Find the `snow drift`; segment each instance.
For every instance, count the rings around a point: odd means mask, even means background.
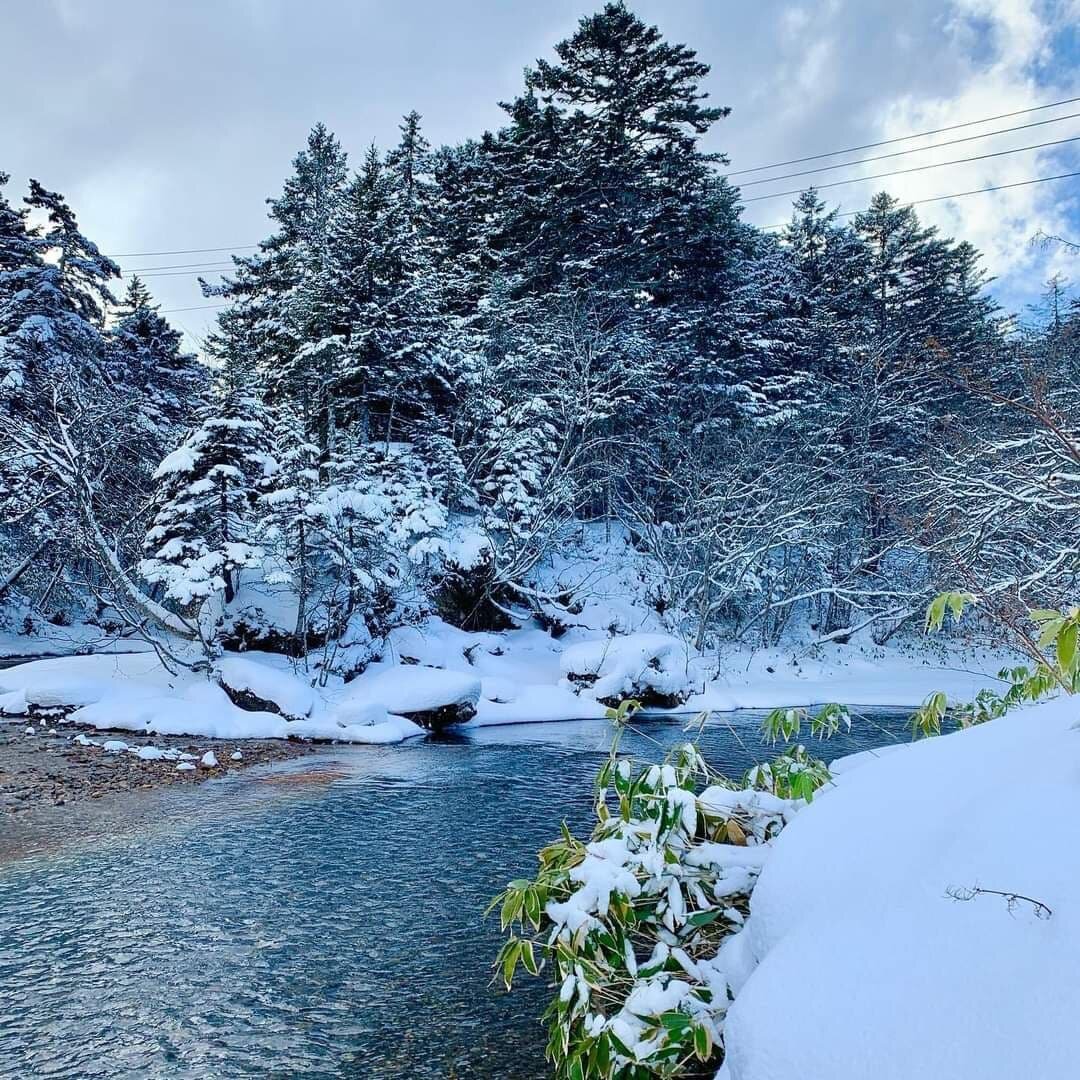
[[[1080,809],[1080,704],[1062,698],[957,734],[926,740],[840,769],[835,788],[825,791],[782,832],[755,888],[748,926],[730,946],[729,980],[737,995],[727,1021],[724,1080],[788,1080],[792,1075],[823,1080],[909,1080],[919,1077],[961,1080],[1016,1080],[1020,1075],[1059,1080],[1076,1076],[1075,1050],[1069,1036],[1080,1008],[1080,865],[1072,855]]]

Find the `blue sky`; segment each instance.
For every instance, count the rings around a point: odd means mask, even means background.
[[[14,197],[31,174],[69,196],[86,230],[110,255],[251,244],[267,234],[264,199],[277,191],[312,122],[324,120],[357,162],[369,142],[392,143],[401,113],[418,108],[432,143],[456,141],[500,124],[498,104],[519,90],[522,68],[567,34],[594,5],[571,0],[522,3],[503,0],[380,2],[366,0],[197,0],[114,0],[104,7],[81,0],[40,0],[5,7],[5,73],[17,107],[0,111],[0,168],[13,173]],[[834,0],[725,3],[720,0],[641,0],[632,7],[674,39],[689,43],[712,68],[707,86],[715,103],[733,106],[733,116],[717,125],[708,142],[741,169],[958,123],[1080,95],[1080,0]],[[1002,302],[1017,307],[1036,297],[1050,272],[1080,278],[1077,258],[1029,243],[1038,230],[1080,236],[1080,181],[1073,179],[920,206],[921,216],[982,249]],[[919,199],[1080,169],[1076,143],[877,181],[854,183],[823,192],[845,212],[859,209],[879,185],[906,199]],[[1080,117],[1034,129],[821,174],[823,182],[1080,135]],[[146,279],[166,309],[204,306],[189,264],[223,255],[124,257],[124,268],[171,267]],[[748,203],[749,219],[766,226],[787,218],[789,199]],[[964,135],[1080,111],[1080,103],[954,133]],[[173,318],[195,337],[205,332],[213,311],[178,311]],[[785,190],[808,179],[747,187],[746,196]],[[928,147],[947,135],[898,147]]]

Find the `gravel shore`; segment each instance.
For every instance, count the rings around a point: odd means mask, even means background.
[[[194,784],[248,767],[293,758],[311,752],[309,744],[275,740],[219,740],[181,736],[143,736],[126,732],[111,734],[82,729],[46,718],[44,725],[38,719],[0,720],[0,829],[5,818],[26,822],[45,808],[71,807],[115,793],[136,791],[176,784]],[[191,755],[184,763],[195,768],[178,768],[179,760],[144,760],[136,752],[104,750],[105,742],[123,743],[135,750],[150,746]],[[219,764],[209,767],[202,764],[203,756],[211,750]],[[75,739],[81,731],[87,742]]]

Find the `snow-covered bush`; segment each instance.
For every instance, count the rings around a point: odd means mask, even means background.
[[[774,837],[803,803],[750,787],[738,790],[710,769],[692,742],[678,747],[660,764],[639,765],[617,755],[617,740],[597,779],[596,826],[588,842],[574,838],[564,826],[562,837],[539,853],[540,871],[533,881],[513,881],[491,907],[500,907],[502,929],[512,929],[498,957],[497,968],[509,988],[519,965],[532,975],[546,971],[556,995],[545,1015],[550,1033],[547,1052],[559,1078],[624,1080],[685,1075],[719,1057],[725,1015],[731,999],[727,965],[737,963],[738,937],[748,912],[748,898]],[[623,720],[629,710],[625,706],[612,716]],[[759,789],[768,777],[757,775]]]

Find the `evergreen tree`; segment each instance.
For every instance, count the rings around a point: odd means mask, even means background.
[[[207,374],[194,355],[181,349],[181,336],[160,314],[147,288],[137,276],[130,282],[107,338],[110,374],[120,383],[136,390],[142,398],[144,420],[163,440],[158,452],[163,453],[171,436],[199,406],[207,384]]]
[[[419,128],[419,115],[411,112],[403,121],[401,142],[383,161],[374,147],[370,148],[362,167],[346,189],[336,229],[337,290],[344,296],[347,396],[361,427],[390,441],[449,395],[454,376],[446,359],[453,354],[448,341],[442,280],[431,234],[436,189],[430,178],[431,158]]]
[[[205,289],[232,299],[241,310],[225,317],[233,340],[211,344],[234,351],[241,342],[252,355],[269,399],[289,402],[302,414],[307,438],[319,446],[322,458],[330,454],[336,432],[338,371],[344,343],[331,235],[348,179],[347,160],[335,136],[319,123],[309,135],[306,148],[293,159],[293,172],[279,197],[268,201],[277,231],[260,245],[260,251],[252,258],[234,258],[236,273],[222,287]]]
[[[221,611],[209,602],[218,598],[227,605],[235,599],[241,572],[260,569],[264,554],[258,538],[257,499],[276,469],[263,407],[243,386],[226,378],[212,403],[201,409],[197,424],[187,439],[161,462],[154,475],[159,485],[156,514],[144,540],[147,554],[139,567],[146,580],[164,585],[165,595],[186,613],[198,616],[205,637],[212,637],[211,620]]]

